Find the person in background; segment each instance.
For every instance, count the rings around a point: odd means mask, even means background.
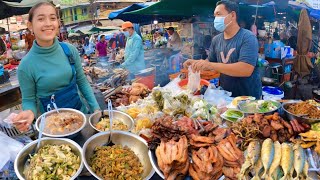
[[[280,40],[280,37],[278,28],[275,28],[275,32],[273,34],[273,39],[276,40]]]
[[[99,61],[102,62],[106,63],[107,61],[107,42],[105,40],[105,35],[100,35],[100,39],[98,43],[96,44],[96,48],[97,52],[96,52],[99,58]]]
[[[262,86],[260,77],[257,66],[258,58],[258,52],[259,48],[257,39],[251,31],[241,28],[240,27],[237,21],[239,16],[239,8],[237,3],[231,1],[223,0],[217,3],[214,13],[215,18],[214,23],[215,29],[221,33],[212,39],[208,60],[187,60],[184,64],[184,68],[191,66],[194,71],[215,71],[220,73],[220,85],[223,89],[232,93],[232,97],[243,96],[252,96],[260,100],[262,91]]]
[[[124,63],[121,64],[121,67],[123,67],[127,69],[130,73],[130,78],[133,79],[135,74],[142,70],[146,68],[145,62],[144,59],[144,50],[142,40],[140,36],[136,33],[131,22],[127,21],[122,24],[122,28],[123,32],[127,39],[126,44],[124,58]]]
[[[167,30],[169,36],[168,41],[168,48],[172,48],[173,52],[173,54],[175,54],[179,52],[180,52],[180,51],[182,47],[182,43],[181,39],[179,35],[174,29],[173,27],[169,27]]]
[[[28,51],[30,50],[33,44],[33,42],[35,39],[35,37],[32,32],[28,29],[27,28],[25,39],[25,44]]]
[[[11,44],[7,39],[6,44],[7,49],[11,49]]]
[[[0,55],[2,55],[6,50],[6,45],[3,39],[1,37],[0,40]]]
[[[70,108],[79,110],[86,114],[91,113],[100,109],[99,105],[96,100],[91,87],[87,80],[82,68],[81,59],[76,48],[70,44],[58,41],[56,34],[59,29],[59,19],[54,5],[47,2],[41,2],[31,8],[29,12],[27,27],[35,34],[35,40],[32,47],[25,57],[22,59],[17,72],[22,96],[22,107],[23,111],[18,114],[13,120],[17,129],[23,132],[28,130],[34,119],[38,116],[38,112],[44,113],[47,109],[48,105],[53,108],[51,101],[53,97],[58,108]]]

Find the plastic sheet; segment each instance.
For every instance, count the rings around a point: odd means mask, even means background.
[[[0,153],[0,170],[2,169],[5,164],[9,161],[14,161],[17,155],[24,145],[21,143],[11,138],[2,132],[0,130],[0,147],[4,147],[6,148],[1,148]]]

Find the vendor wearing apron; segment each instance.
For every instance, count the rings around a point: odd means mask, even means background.
[[[257,99],[261,99],[262,89],[262,85],[257,65],[258,59],[258,42],[256,37],[251,31],[241,28],[237,22],[239,9],[237,3],[230,1],[223,0],[218,2],[214,12],[215,19],[214,24],[215,30],[222,32],[214,37],[211,44],[209,56],[207,60],[187,60],[184,64],[185,69],[190,65],[194,71],[216,71],[220,73],[220,86],[225,90],[231,92],[233,97],[242,96],[252,96]]]
[[[71,108],[79,110],[85,113],[93,112],[100,109],[92,90],[83,72],[80,58],[77,49],[71,45],[66,43],[60,43],[56,37],[59,27],[58,17],[54,6],[47,2],[42,2],[33,7],[29,12],[28,27],[35,36],[35,40],[32,47],[26,56],[22,60],[18,68],[18,78],[22,95],[22,105],[23,111],[14,119],[16,127],[21,131],[27,131],[29,127],[37,115],[39,109],[40,113],[44,113],[48,105],[52,108],[56,107],[61,108]],[[22,120],[26,120],[26,122],[17,122]],[[84,102],[88,103],[88,108]]]

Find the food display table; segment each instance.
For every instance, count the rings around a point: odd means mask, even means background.
[[[12,75],[11,74],[10,80],[7,82],[3,84],[0,84],[0,112],[15,106],[21,104],[21,94],[18,81],[16,74]]]

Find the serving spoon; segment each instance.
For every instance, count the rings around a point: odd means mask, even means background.
[[[110,125],[109,128],[110,132],[107,143],[103,146],[111,146],[115,145],[112,141],[112,132],[113,118],[113,114],[112,103],[110,99],[108,101],[108,112]]]
[[[38,139],[37,145],[33,149],[30,154],[31,157],[32,155],[32,157],[39,151],[42,138],[43,131],[45,124],[45,114],[43,115],[42,116],[40,120],[40,126],[39,130]],[[25,169],[30,165],[30,161],[28,160],[27,160],[24,166],[25,168],[23,169]]]

